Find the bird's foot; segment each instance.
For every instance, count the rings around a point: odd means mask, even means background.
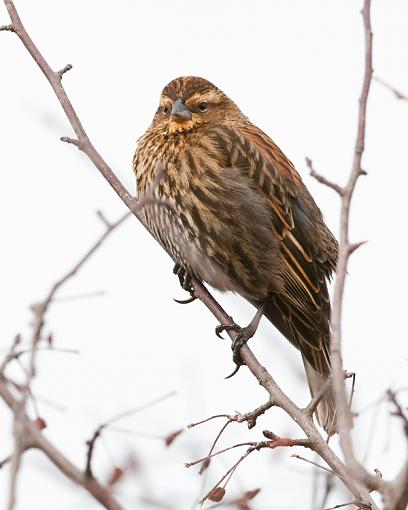
[[[190,294],[190,298],[183,300],[174,299],[177,303],[182,304],[187,304],[193,302],[196,298],[194,295],[194,288],[191,282],[192,277],[180,264],[176,263],[173,269],[173,273],[178,276],[181,287]]]
[[[231,348],[233,353],[233,361],[236,365],[234,371],[225,378],[227,379],[233,377],[238,371],[241,366],[245,364],[241,356],[241,349],[256,332],[261,318],[263,314],[264,307],[263,303],[258,309],[256,314],[249,324],[249,325],[243,328],[233,322],[230,324],[217,326],[215,332],[218,337],[223,338],[220,334],[224,331],[234,331],[236,334],[232,342]]]

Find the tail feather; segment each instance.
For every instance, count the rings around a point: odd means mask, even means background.
[[[310,391],[312,397],[316,395],[330,374],[329,343],[329,333],[328,318],[324,317],[318,327],[311,323],[306,316],[300,317],[301,313],[288,304],[282,297],[274,295],[269,298],[264,309],[264,314],[291,343],[301,352]],[[315,415],[318,422],[329,435],[333,434],[336,430],[335,420],[336,414],[334,395],[330,389],[322,399],[317,407]]]
[[[315,414],[318,424],[330,435],[336,432],[336,410],[334,396],[332,391],[330,388],[327,393],[323,397],[317,406]],[[307,360],[303,354],[302,356],[310,392],[313,398],[318,393],[327,380],[327,376],[321,375],[315,371]]]

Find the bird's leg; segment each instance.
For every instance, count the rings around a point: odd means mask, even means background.
[[[177,303],[182,304],[186,304],[190,303],[196,299],[194,295],[194,289],[191,283],[191,276],[180,264],[176,263],[173,269],[173,273],[177,275],[179,279],[181,287],[188,292],[189,292],[191,297],[185,300],[180,300],[174,299]]]
[[[222,339],[221,332],[224,331],[235,331],[236,335],[231,346],[233,353],[233,360],[236,366],[234,370],[226,379],[230,378],[235,375],[244,363],[241,357],[240,352],[242,346],[246,344],[250,338],[254,336],[256,332],[264,311],[265,303],[262,303],[251,321],[247,326],[243,328],[236,324],[234,322],[228,325],[220,325],[216,327],[216,335]]]

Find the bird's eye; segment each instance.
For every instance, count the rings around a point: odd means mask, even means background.
[[[169,112],[169,110],[168,106],[164,106],[163,108],[163,112],[166,116]]]
[[[208,108],[208,104],[205,102],[200,102],[198,106],[199,110],[203,112],[207,110]]]

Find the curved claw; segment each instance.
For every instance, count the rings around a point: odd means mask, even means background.
[[[224,337],[220,334],[225,330],[225,326],[221,325],[218,325],[215,329],[215,333],[217,337],[221,338],[219,339],[224,339]]]
[[[232,373],[224,378],[224,379],[228,379],[233,377],[239,370],[241,365],[237,364],[236,364],[235,368]]]
[[[173,298],[174,301],[179,304],[188,304],[192,302],[197,299],[195,296],[191,296],[190,298],[183,300],[179,300],[175,298]]]
[[[232,323],[230,324],[223,325],[223,324],[218,325],[215,329],[215,332],[218,337],[222,339],[224,339],[224,337],[220,334],[224,331],[237,331],[237,332],[242,329],[236,324],[234,323]]]

